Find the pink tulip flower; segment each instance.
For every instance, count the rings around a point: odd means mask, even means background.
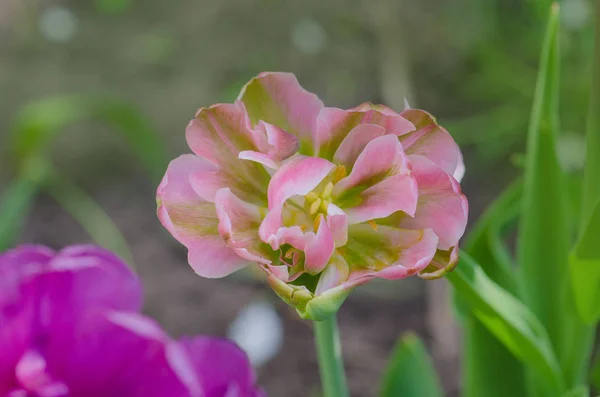
[[[326,107],[317,96],[303,89],[294,75],[285,73],[262,73],[245,85],[235,103],[201,108],[186,129],[187,142],[194,154],[186,154],[172,161],[158,190],[158,215],[162,223],[178,241],[187,247],[189,264],[202,277],[223,277],[252,263],[262,269],[275,292],[306,318],[321,319],[335,313],[351,289],[374,278],[399,279],[418,274],[424,278],[440,277],[456,265],[458,257],[458,241],[464,233],[469,205],[458,184],[464,170],[461,152],[449,133],[427,112],[410,108],[398,113],[384,106],[365,103],[348,110]]]

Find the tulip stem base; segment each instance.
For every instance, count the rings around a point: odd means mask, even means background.
[[[348,397],[349,395],[344,368],[336,316],[334,315],[325,320],[314,322],[314,331],[323,393],[323,397]]]

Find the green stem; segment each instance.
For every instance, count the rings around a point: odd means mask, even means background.
[[[349,395],[344,369],[336,317],[335,315],[327,319],[314,322],[314,331],[323,392],[323,397],[348,397]]]

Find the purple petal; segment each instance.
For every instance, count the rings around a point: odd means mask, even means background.
[[[191,358],[193,366],[200,377],[205,397],[226,397],[230,396],[239,397],[256,397],[263,396],[262,392],[255,387],[255,377],[246,354],[233,343],[225,340],[207,337],[183,338],[180,343]]]

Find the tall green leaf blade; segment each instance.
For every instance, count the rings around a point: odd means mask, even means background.
[[[0,198],[0,251],[10,248],[16,243],[24,227],[27,216],[33,204],[40,187],[46,176],[46,167],[42,162],[36,161],[30,161],[23,168],[19,177],[11,183]]]
[[[600,2],[595,0],[595,38],[594,59],[592,67],[592,73],[588,113],[587,118],[586,147],[586,160],[584,170],[584,177],[582,197],[581,220],[581,230],[583,230],[594,208],[595,203],[600,197]]]
[[[600,320],[600,200],[598,200],[584,231],[570,256],[570,267],[574,293],[578,311],[582,319],[589,324],[593,324]]]
[[[558,395],[564,391],[564,383],[561,372],[548,335],[543,326],[531,311],[519,300],[491,280],[477,263],[467,254],[463,252],[459,263],[454,271],[445,276],[450,281],[459,297],[469,305],[474,316],[517,357],[524,363],[533,369],[553,395]]]
[[[468,314],[464,323],[464,370],[463,397],[479,397],[484,395],[488,397],[522,396],[526,395],[526,387],[523,365],[505,346],[497,337],[493,334],[473,314]],[[469,234],[464,246],[466,252],[479,262],[488,277],[512,294],[518,295],[519,291],[510,256],[503,246],[502,239],[504,227],[514,222],[518,215],[523,187],[522,180],[517,180],[510,186],[493,202],[479,219]],[[490,365],[490,357],[494,357],[494,365]]]
[[[588,387],[584,386],[580,386],[567,392],[562,395],[562,397],[588,397],[590,396],[590,392]]]
[[[12,247],[16,242],[24,226],[28,214],[39,188],[38,183],[28,178],[18,178],[9,186],[0,199],[0,252]]]
[[[594,206],[600,198],[600,1],[594,1],[595,37],[594,51],[586,136],[586,159],[583,176],[582,199],[580,213],[579,238],[583,237],[593,217]],[[567,378],[573,384],[585,382],[595,338],[596,326],[574,321],[571,333],[565,345],[566,369]],[[596,261],[586,261],[587,265],[577,259],[579,257],[576,253],[571,256],[572,292],[569,297],[575,300],[578,311],[588,320],[595,316],[586,309],[593,302],[583,302],[586,298],[582,295],[591,292],[593,281],[597,276],[598,271]],[[587,296],[594,301],[594,296]],[[587,271],[588,277],[584,276]]]
[[[555,147],[558,130],[558,84],[559,62],[558,34],[559,22],[559,5],[554,3],[550,16],[542,53],[528,135],[524,182],[524,190],[517,247],[518,256],[524,288],[524,300],[547,330],[552,343],[560,358],[564,356],[564,343],[568,339],[570,320],[573,316],[565,302],[568,294],[568,257],[571,235],[569,229],[567,200],[564,176],[560,168]]]
[[[391,356],[383,378],[380,390],[380,397],[443,397],[443,392],[438,377],[432,364],[432,361],[420,339],[415,334],[409,333],[402,337],[397,343]]]
[[[116,253],[134,268],[133,256],[125,239],[110,217],[95,200],[65,177],[55,172],[50,182],[46,188],[63,209],[73,217],[96,243]]]

